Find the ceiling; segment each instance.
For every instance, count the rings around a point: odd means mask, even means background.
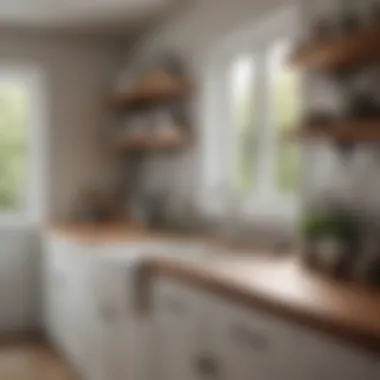
[[[132,32],[140,28],[142,24],[157,17],[168,10],[168,8],[179,0],[1,0],[0,11],[0,26],[44,28],[67,29],[80,29],[85,31],[103,33],[121,32],[125,33]]]

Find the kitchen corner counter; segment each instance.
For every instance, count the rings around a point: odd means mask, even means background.
[[[380,290],[370,288],[357,284],[345,283],[311,272],[302,266],[297,258],[264,257],[231,255],[226,257],[213,257],[198,261],[190,261],[159,257],[150,258],[142,265],[145,270],[145,290],[150,279],[156,276],[164,276],[210,292],[224,298],[251,308],[265,312],[293,323],[325,333],[347,343],[351,343],[365,349],[375,352],[380,354]]]
[[[150,231],[123,223],[96,224],[62,224],[47,226],[47,231],[81,243],[141,243],[180,241],[184,243],[206,243],[213,252],[208,255],[180,257],[171,255],[144,255],[140,262],[141,284],[138,288],[142,293],[138,299],[140,308],[149,307],[149,293],[151,281],[155,276],[164,276],[188,284],[193,287],[204,290],[244,306],[265,312],[293,323],[326,333],[343,341],[380,353],[380,290],[357,284],[339,281],[310,271],[302,266],[296,256],[277,256],[254,250],[248,255],[238,251],[226,248],[222,240],[204,237],[182,237],[174,234]]]

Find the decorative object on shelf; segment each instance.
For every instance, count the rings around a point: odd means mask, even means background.
[[[302,49],[297,49],[289,56],[289,64],[294,67],[327,72],[342,71],[346,71],[349,69],[373,62],[378,62],[380,58],[379,50],[380,46],[380,40],[378,37],[380,30],[380,19],[367,25],[361,25],[356,29],[352,20],[353,16],[349,16],[345,16],[346,20],[341,28],[345,29],[349,28],[350,32],[328,38],[327,36],[332,34],[326,26],[313,27],[316,28],[315,34],[320,37],[312,39],[306,44],[302,43]]]
[[[345,85],[348,96],[348,99],[345,112],[346,118],[353,120],[361,120],[365,121],[371,119],[380,119],[380,103],[378,85],[380,74],[378,67],[368,67],[359,71],[354,75],[347,79]]]
[[[380,2],[377,0],[375,0],[371,3],[370,8],[370,12],[372,23],[375,23],[380,21]]]
[[[134,114],[129,117],[126,124],[125,129],[129,134],[133,135],[140,134],[145,132],[149,132],[151,129],[151,124],[149,121],[149,115],[144,115]]]
[[[157,57],[154,63],[154,69],[161,70],[168,73],[173,76],[180,78],[186,77],[186,73],[187,71],[185,67],[184,62],[178,55],[172,52],[166,52]]]
[[[358,251],[358,227],[352,217],[347,214],[339,212],[333,212],[319,212],[309,213],[304,219],[302,226],[302,234],[305,240],[304,244],[305,248],[305,259],[307,264],[312,268],[317,269],[339,276],[350,276]]]
[[[358,31],[362,26],[363,28],[363,23],[358,12],[357,5],[357,0],[340,0],[338,6],[337,15],[338,33],[340,37],[348,36]]]
[[[112,103],[119,116],[123,115],[125,122],[124,127],[117,130],[112,138],[115,146],[124,150],[139,152],[153,150],[166,150],[184,147],[190,142],[191,131],[186,102],[190,93],[191,86],[180,60],[173,55],[163,54],[154,64],[144,69],[142,73],[134,82],[133,86],[126,93],[121,92],[113,99]]]
[[[155,106],[161,104],[169,104],[185,98],[190,94],[191,87],[187,77],[176,77],[164,71],[156,70],[146,74],[138,79],[130,90],[116,94],[112,100],[112,105],[116,110],[123,111],[127,109],[143,108]]]
[[[335,35],[333,25],[331,21],[331,19],[325,17],[317,20],[312,27],[310,44],[311,43],[317,43],[330,41],[334,36]]]
[[[303,117],[302,124],[305,125],[309,126],[311,128],[322,128],[331,126],[336,120],[335,116],[329,112],[319,111],[313,111],[308,113]]]
[[[364,93],[360,93],[362,94],[357,94],[351,99],[351,103],[347,115],[350,120],[361,120],[363,121],[376,119],[380,120],[380,109],[379,105],[375,99],[371,95]]]
[[[340,27],[341,35],[344,36],[350,35],[355,32],[359,31],[360,25],[359,20],[356,15],[351,12],[348,12],[342,16],[340,23]]]
[[[380,284],[380,228],[377,222],[365,223],[364,221],[361,233],[360,254],[355,265],[354,272],[354,277],[359,281],[379,286]]]
[[[107,203],[104,196],[101,192],[91,187],[88,187],[81,190],[77,197],[75,204],[74,213],[74,219],[81,221],[98,222],[102,222],[109,219],[110,211]]]
[[[157,109],[154,114],[154,122],[153,124],[155,133],[160,134],[165,134],[165,135],[169,134],[176,133],[176,129],[178,128],[175,124],[174,118],[173,115],[169,109],[163,107]]]

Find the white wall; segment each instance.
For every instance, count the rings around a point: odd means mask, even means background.
[[[44,106],[46,113],[46,143],[47,193],[46,206],[47,216],[50,221],[57,221],[65,218],[69,215],[79,187],[105,177],[112,171],[113,163],[105,148],[102,128],[107,128],[108,120],[107,97],[110,92],[110,84],[119,67],[121,57],[118,45],[73,37],[4,30],[0,32],[0,64],[35,67],[43,73],[44,96],[48,102]],[[0,222],[0,332],[13,328],[26,328],[35,326],[39,322],[40,274],[40,256],[38,225],[28,229],[15,226],[3,226]]]

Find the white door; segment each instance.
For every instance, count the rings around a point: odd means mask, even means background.
[[[198,296],[173,282],[161,280],[155,285],[154,292],[154,315],[153,319],[154,327],[154,341],[153,345],[154,349],[152,360],[154,364],[153,378],[161,380],[194,380],[199,378],[198,365],[198,361],[202,354],[199,344],[199,331],[201,305],[200,305]]]

